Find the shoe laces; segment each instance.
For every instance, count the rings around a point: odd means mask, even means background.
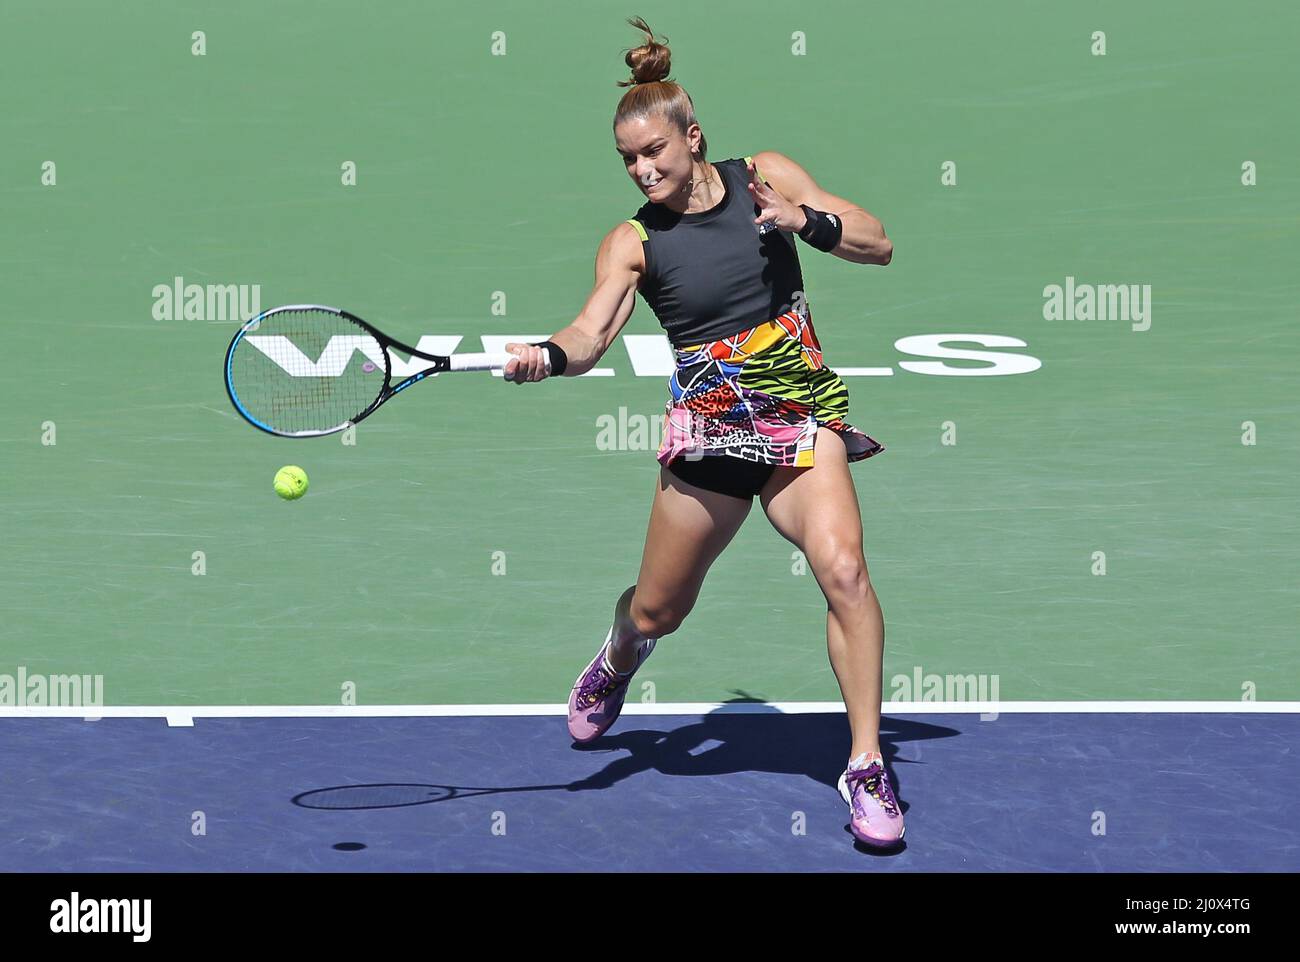
[[[584,678],[577,697],[577,703],[580,708],[586,708],[607,697],[615,691],[622,680],[605,669],[603,663],[603,654],[602,659]]]
[[[871,764],[861,769],[849,770],[846,774],[846,782],[852,791],[859,783],[864,790],[883,807],[886,813],[891,816],[899,815],[897,801],[887,774],[881,763],[874,760]]]

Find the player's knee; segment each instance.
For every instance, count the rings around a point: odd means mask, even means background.
[[[828,596],[833,600],[848,602],[858,602],[866,600],[872,589],[865,559],[860,551],[842,550],[834,553],[823,565],[819,578]]]
[[[630,612],[632,620],[638,632],[645,637],[654,638],[662,638],[674,632],[679,628],[684,616],[675,612],[670,606],[647,606],[639,604],[634,600]]]

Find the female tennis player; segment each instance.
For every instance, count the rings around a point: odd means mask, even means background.
[[[669,383],[665,433],[657,457],[661,465],[637,582],[620,597],[606,641],[572,686],[568,726],[574,740],[588,743],[608,730],[620,713],[631,678],[662,638],[678,629],[694,605],[707,570],[740,528],[756,495],[774,528],[803,552],[827,601],[828,652],[846,707],[852,735],[850,759],[839,781],[855,838],[870,846],[889,847],[901,841],[905,825],[879,746],[884,624],[864,558],[858,500],[848,465],[883,452],[884,445],[847,423],[848,392],[840,377],[824,364],[806,298],[794,237],[851,263],[887,265],[893,251],[880,222],[862,207],[822,190],[798,163],[775,151],[710,164],[690,95],[669,78],[670,53],[640,17],[629,21],[647,40],[625,56],[632,73],[613,120],[615,145],[628,173],[648,201],[604,237],[596,257],[596,284],[577,320],[542,343],[510,345],[505,378],[523,384],[551,375],[581,376],[595,366],[629,320],[638,290],[669,335],[677,365]]]

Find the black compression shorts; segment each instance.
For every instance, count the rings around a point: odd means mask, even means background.
[[[750,500],[759,493],[773,473],[776,466],[725,455],[707,455],[695,460],[679,457],[675,459],[667,466],[667,470],[684,482],[703,489],[745,500]]]

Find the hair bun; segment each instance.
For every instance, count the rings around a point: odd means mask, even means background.
[[[627,52],[625,60],[632,72],[630,79],[619,85],[628,86],[663,81],[669,76],[671,65],[671,51],[667,45],[656,40],[652,31],[642,18],[637,17],[627,21],[632,25],[646,34],[646,43]]]

